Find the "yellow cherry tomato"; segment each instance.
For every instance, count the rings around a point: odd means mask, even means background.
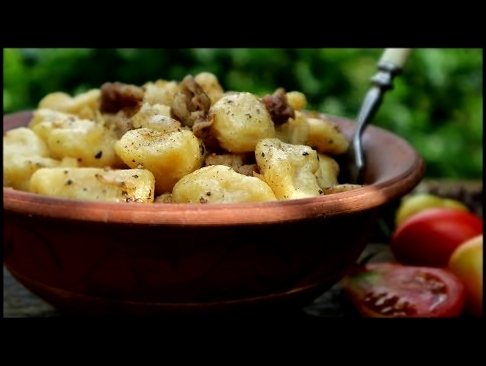
[[[395,216],[395,226],[397,227],[401,225],[405,219],[427,208],[452,208],[465,211],[469,211],[469,209],[466,205],[459,201],[454,199],[441,197],[433,194],[425,193],[416,193],[402,199]]]
[[[448,265],[448,269],[461,279],[465,287],[466,293],[466,309],[471,315],[475,316],[482,317],[483,295],[483,233],[466,241],[457,248],[450,257]]]

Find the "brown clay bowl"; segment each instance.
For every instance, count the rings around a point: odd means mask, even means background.
[[[34,294],[61,310],[72,314],[91,315],[233,314],[239,312],[302,308],[338,282],[360,255],[371,237],[382,207],[408,193],[419,184],[424,174],[424,163],[413,147],[396,135],[374,126],[368,126],[363,136],[367,167],[364,176],[366,186],[350,191],[312,198],[276,202],[233,204],[127,204],[77,201],[52,198],[4,188],[4,265],[15,278]],[[4,131],[28,124],[31,115],[28,111],[4,116]],[[354,121],[332,117],[349,138],[354,126]]]

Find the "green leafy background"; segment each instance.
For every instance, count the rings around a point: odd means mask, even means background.
[[[355,119],[365,94],[371,85],[370,79],[376,72],[376,64],[384,49],[337,49],[300,48],[296,49],[246,48],[138,49],[96,49],[92,48],[60,49],[4,49],[4,78],[3,101],[4,114],[34,108],[42,97],[54,91],[63,91],[74,95],[92,88],[96,88],[106,81],[119,81],[138,85],[159,79],[180,80],[186,75],[206,71],[214,73],[226,90],[241,90],[263,95],[281,87],[288,91],[297,90],[304,92],[310,102],[307,108]],[[394,89],[386,94],[384,101],[372,123],[394,132],[410,142],[423,157],[427,165],[426,178],[482,179],[483,143],[482,49],[427,49],[414,49],[403,74],[394,80]]]

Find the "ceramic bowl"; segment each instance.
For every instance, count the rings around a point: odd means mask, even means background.
[[[360,255],[371,238],[382,207],[406,195],[420,183],[424,173],[424,162],[414,148],[400,137],[374,126],[368,126],[363,136],[367,168],[364,174],[365,186],[349,191],[311,198],[275,202],[224,204],[153,204],[89,202],[52,198],[4,188],[4,265],[17,280],[34,294],[60,310],[70,314],[91,315],[134,315],[217,314],[302,308],[338,282]],[[32,116],[29,111],[4,116],[4,131],[27,124]],[[354,126],[354,121],[330,116],[349,138]]]

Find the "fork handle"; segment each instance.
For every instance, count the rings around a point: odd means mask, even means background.
[[[386,48],[378,64],[393,64],[397,68],[401,70],[405,65],[409,57],[410,53],[412,49],[408,48]]]
[[[410,53],[412,49],[398,48],[386,48],[382,56],[377,65],[378,70],[377,74],[373,76],[371,80],[374,85],[379,88],[384,92],[393,88],[392,82],[394,77],[402,72],[406,62],[408,60]]]

